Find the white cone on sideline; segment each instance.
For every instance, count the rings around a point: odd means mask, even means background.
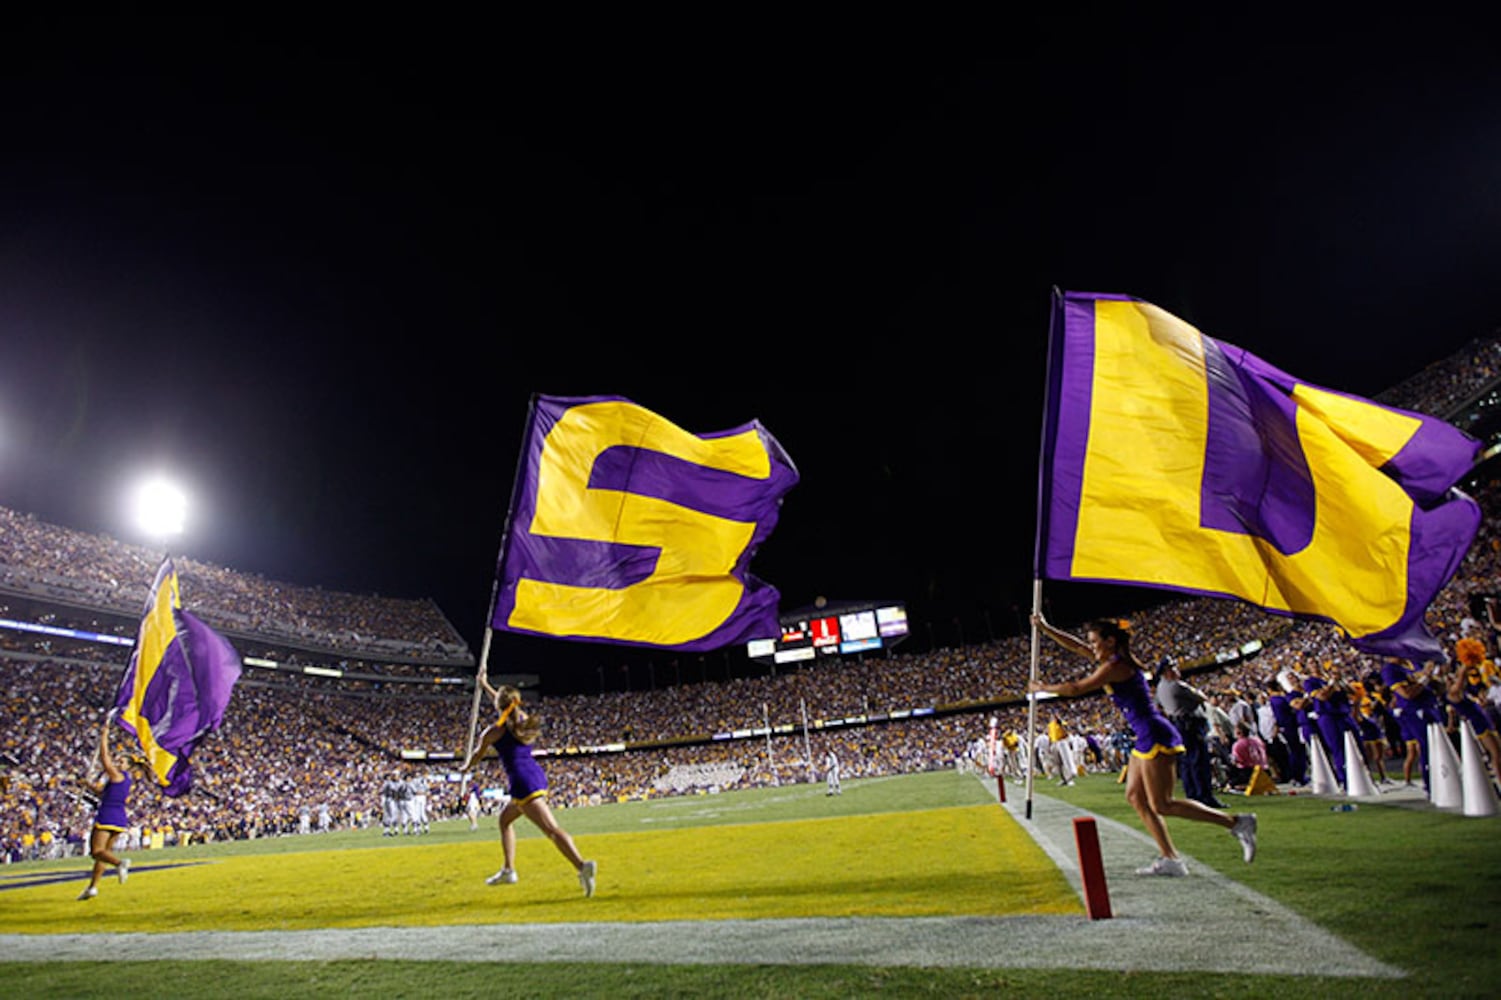
[[[1461,757],[1463,814],[1468,817],[1487,817],[1497,815],[1501,808],[1487,766],[1484,754],[1468,721],[1461,721]]]
[[[1461,808],[1463,804],[1459,760],[1442,726],[1432,722],[1428,728],[1430,783],[1430,802],[1438,808]]]
[[[1342,790],[1337,782],[1333,768],[1321,740],[1316,736],[1308,743],[1308,752],[1311,764],[1311,793],[1318,795],[1334,795],[1341,794]]]
[[[1361,749],[1357,742],[1354,732],[1347,730],[1344,734],[1344,744],[1347,778],[1346,794],[1351,797],[1376,797],[1380,794],[1368,772]]]

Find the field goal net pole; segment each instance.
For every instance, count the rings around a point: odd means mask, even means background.
[[[766,736],[767,758],[771,766],[774,784],[780,787],[780,778],[777,772],[772,742],[772,729],[769,714],[769,705],[763,701],[763,722]]]
[[[805,756],[807,773],[810,783],[817,781],[817,774],[811,750],[811,744],[809,734],[809,724],[805,698],[800,698],[800,708],[805,749]]]

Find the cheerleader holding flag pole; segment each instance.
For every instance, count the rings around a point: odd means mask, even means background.
[[[1441,421],[1311,384],[1140,299],[1121,294],[1054,291],[1040,462],[1034,579],[1134,585],[1249,603],[1273,614],[1334,622],[1366,654],[1430,660],[1443,651],[1424,623],[1424,612],[1461,563],[1481,524],[1481,508],[1454,486],[1474,467],[1482,442]],[[1032,691],[1071,696],[1104,687],[1137,736],[1127,778],[1127,794],[1162,850],[1148,874],[1184,874],[1160,817],[1168,815],[1220,824],[1235,832],[1250,862],[1255,849],[1255,821],[1249,814],[1234,819],[1189,800],[1173,800],[1173,755],[1181,749],[1179,735],[1156,708],[1146,677],[1119,622],[1098,621],[1080,638],[1053,628],[1044,617],[1035,595]],[[1035,640],[1039,630],[1066,649],[1094,660],[1093,672],[1078,680],[1044,686],[1037,678]]]
[[[540,723],[521,708],[521,694],[515,687],[504,685],[494,689],[482,675],[477,681],[492,698],[498,720],[484,731],[477,746],[467,757],[462,768],[467,774],[491,746],[495,748],[508,778],[510,798],[499,813],[499,823],[503,853],[503,867],[485,881],[491,885],[516,883],[519,879],[515,868],[516,836],[513,824],[523,815],[532,821],[575,868],[585,896],[593,896],[595,887],[596,862],[583,859],[570,835],[556,821],[547,802],[548,783],[545,774],[532,755],[531,744],[540,731]]]
[[[1130,651],[1130,630],[1119,621],[1103,620],[1091,624],[1084,639],[1055,628],[1039,614],[1032,615],[1033,628],[1072,653],[1091,658],[1095,668],[1083,678],[1048,685],[1035,678],[1028,687],[1031,692],[1073,696],[1104,688],[1136,736],[1128,769],[1125,795],[1159,848],[1159,857],[1136,874],[1156,876],[1184,876],[1189,870],[1178,855],[1163,818],[1169,816],[1218,825],[1229,831],[1241,844],[1246,863],[1255,858],[1257,821],[1254,814],[1230,815],[1190,799],[1173,797],[1177,754],[1184,752],[1181,737],[1170,721],[1157,709],[1143,668]]]
[[[90,835],[90,855],[94,861],[89,884],[77,899],[82,901],[96,897],[99,881],[107,868],[113,867],[121,884],[128,878],[130,861],[114,854],[110,846],[117,835],[129,828],[126,805],[133,783],[149,779],[150,771],[144,759],[133,755],[128,755],[118,763],[109,748],[110,730],[119,714],[116,709],[109,712],[100,731],[96,760],[104,775],[104,783],[98,791],[99,799]]]
[[[782,496],[798,482],[796,469],[778,442],[757,422],[710,434],[694,434],[620,396],[565,397],[534,394],[530,402],[500,548],[480,664],[476,673],[475,718],[481,690],[491,693],[497,717],[475,746],[472,725],[463,769],[469,770],[493,745],[507,773],[512,799],[500,813],[505,866],[488,880],[492,884],[515,883],[513,823],[523,814],[533,821],[575,867],[586,895],[593,895],[595,864],[582,858],[547,806],[547,781],[529,746],[538,731],[514,686],[491,687],[486,664],[492,629],[545,638],[702,652],[778,634],[777,591],[749,572],[750,557],[777,524]]]

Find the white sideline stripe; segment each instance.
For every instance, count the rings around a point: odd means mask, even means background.
[[[1082,968],[1403,978],[1407,973],[1372,957],[1281,904],[1185,854],[1190,873],[1186,878],[1139,877],[1133,871],[1156,856],[1156,843],[1143,831],[1036,792],[1034,783],[1033,820],[1026,820],[1024,793],[1009,796],[1004,806],[1057,865],[1082,899],[1083,888],[1073,841],[1073,818],[1089,816],[1096,821],[1113,919],[1093,921],[1083,917],[1059,930],[1053,946],[1070,957],[1063,965]],[[1226,854],[1242,864],[1240,843],[1226,833]],[[1276,850],[1275,831],[1269,840],[1264,823],[1259,835],[1261,850]],[[992,782],[986,782],[993,796],[999,798]]]

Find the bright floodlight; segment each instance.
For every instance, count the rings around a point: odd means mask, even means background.
[[[175,486],[162,479],[153,479],[144,483],[137,489],[134,502],[136,522],[141,529],[153,537],[166,537],[183,533],[187,502],[185,494]]]

